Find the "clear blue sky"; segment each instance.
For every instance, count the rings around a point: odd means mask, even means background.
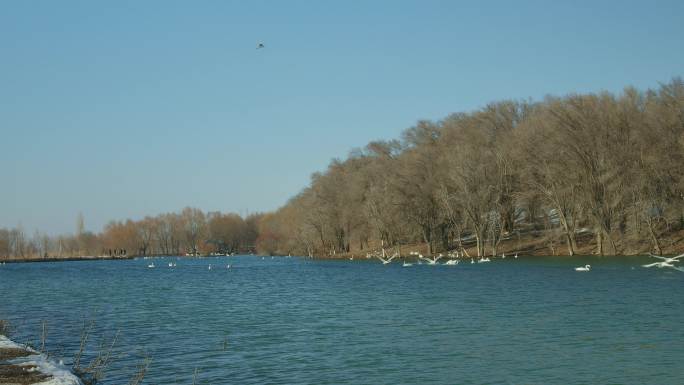
[[[684,1],[581,1],[563,2],[535,1],[41,1],[1,1],[0,7],[0,227],[22,224],[27,233],[37,228],[50,233],[73,232],[78,211],[83,212],[88,230],[99,231],[109,219],[137,218],[192,206],[207,210],[250,212],[276,209],[307,184],[311,173],[325,168],[332,157],[345,157],[349,151],[372,140],[393,138],[420,119],[440,119],[453,112],[475,109],[491,101],[509,98],[541,98],[547,94],[608,90],[618,92],[628,84],[647,89],[684,73]],[[263,41],[267,48],[255,50],[258,41]]]

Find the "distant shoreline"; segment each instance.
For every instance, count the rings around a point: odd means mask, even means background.
[[[0,257],[0,263],[23,263],[46,262],[56,262],[79,261],[113,260],[127,260],[134,259],[136,256],[78,256],[76,257],[49,257],[45,258],[37,257],[19,258],[15,258],[7,259]]]

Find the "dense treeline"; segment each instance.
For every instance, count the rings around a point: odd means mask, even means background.
[[[313,174],[310,185],[277,211],[243,218],[236,214],[206,213],[194,208],[142,219],[110,222],[99,235],[85,231],[80,215],[75,235],[52,237],[36,232],[29,238],[20,227],[0,230],[0,257],[20,258],[50,256],[188,254],[227,253],[257,250],[265,254],[285,254],[326,256],[419,244],[423,244],[428,255],[448,250],[469,250],[479,256],[497,253],[503,241],[531,233],[541,237],[552,253],[572,254],[592,248],[591,252],[602,255],[650,251],[659,254],[673,245],[672,235],[684,229],[684,81],[676,79],[655,89],[642,92],[628,87],[620,96],[608,93],[549,97],[540,102],[502,101],[473,112],[454,114],[439,122],[421,121],[403,132],[400,140],[378,141],[352,152],[346,160],[334,160],[325,172]]]
[[[53,237],[37,232],[29,238],[20,227],[9,229],[0,229],[0,258],[4,257],[20,259],[26,258],[57,257],[145,255],[167,255],[248,252],[254,251],[260,215],[253,215],[243,218],[237,214],[214,212],[205,213],[198,209],[188,207],[177,213],[168,213],[139,220],[113,221],[107,224],[100,235],[85,231],[83,217],[79,214],[75,234]]]
[[[334,160],[325,172],[313,175],[310,185],[276,212],[264,215],[259,224],[258,248],[265,253],[279,254],[328,255],[424,242],[428,253],[462,248],[465,241],[479,255],[496,254],[501,241],[516,234],[536,232],[543,235],[551,245],[563,245],[561,252],[572,255],[578,251],[578,235],[589,239],[594,252],[602,255],[651,250],[656,253],[663,252],[663,236],[682,229],[684,225],[684,85],[680,78],[644,93],[629,87],[620,96],[607,93],[550,97],[537,103],[512,101],[493,103],[475,112],[454,114],[439,122],[423,121],[403,132],[401,140],[372,142],[362,149],[353,151],[346,160]]]

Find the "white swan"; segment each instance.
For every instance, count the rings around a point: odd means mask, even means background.
[[[402,267],[409,267],[414,265],[412,263],[404,262],[402,265]]]
[[[506,257],[505,253],[506,252],[502,253],[502,259],[505,259]]]
[[[383,256],[377,255],[375,256],[385,265],[389,264],[394,258],[398,257],[398,254],[396,253],[391,256],[392,257],[386,258],[381,257]]]
[[[154,263],[151,263],[150,265],[149,263],[147,267],[150,268],[155,268],[155,267]]]
[[[655,267],[660,268],[669,267],[673,268],[676,267],[672,264],[666,261],[662,261],[664,262],[657,262],[649,264],[643,265],[642,266],[646,268]]]
[[[519,258],[518,257],[518,253],[516,252],[514,256],[515,259]]]
[[[212,268],[211,263],[208,267],[208,270],[211,270]]]
[[[445,262],[444,265],[453,266],[458,264],[460,260],[452,259]]]
[[[469,263],[474,264],[475,263],[473,259],[474,258],[471,258],[471,262]]]
[[[491,261],[488,257],[485,257],[481,258],[476,262],[481,263],[491,262]]]
[[[418,254],[418,258],[419,258],[427,262],[428,265],[437,265],[437,261],[442,258],[444,257],[442,256],[444,255],[440,254],[431,258],[427,258],[420,254]]]
[[[588,264],[583,267],[577,267],[576,266],[575,271],[582,272],[586,272],[590,271],[591,267],[589,264]]]
[[[642,266],[646,268],[654,267],[661,268],[671,268],[679,271],[684,272],[684,268],[680,267],[678,267],[668,262],[664,261],[660,262],[657,262],[649,264],[643,265]]]
[[[225,268],[230,269],[231,267],[231,265],[229,264],[225,266],[227,267]]]
[[[675,257],[664,257],[651,254],[650,255],[651,257],[660,259],[664,261],[666,263],[670,264],[678,262],[682,262],[678,260],[683,257],[684,257],[684,254],[679,255]]]

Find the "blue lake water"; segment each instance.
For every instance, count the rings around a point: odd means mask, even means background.
[[[243,256],[199,259],[155,259],[156,269],[146,268],[150,260],[10,264],[0,266],[0,318],[10,319],[16,328],[13,338],[20,342],[37,340],[42,319],[48,322],[48,349],[68,362],[76,352],[83,318],[96,318],[96,342],[121,330],[116,344],[118,352],[102,384],[127,384],[145,354],[152,360],[145,384],[191,384],[195,370],[197,384],[339,384],[343,383],[480,384],[684,384],[684,273],[670,269],[646,269],[639,266],[647,259],[626,258],[600,259],[537,258],[497,260],[487,264],[401,267],[401,262],[385,266],[376,261],[315,261],[297,258],[268,258]],[[593,271],[579,274],[572,267],[590,263]],[[177,268],[167,268],[168,261],[176,261]]]

